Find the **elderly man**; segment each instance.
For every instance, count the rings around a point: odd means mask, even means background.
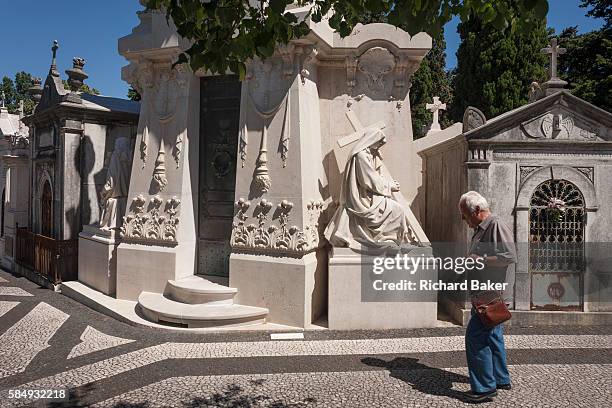
[[[490,211],[488,202],[483,196],[473,190],[462,195],[459,202],[459,208],[462,218],[474,231],[470,246],[469,257],[482,259],[486,267],[480,271],[470,271],[480,274],[469,278],[482,281],[505,282],[508,266],[516,261],[516,252],[512,232],[506,224]],[[480,402],[488,400],[497,395],[497,389],[511,390],[510,377],[507,367],[502,324],[492,328],[486,328],[472,309],[472,315],[467,328],[465,338],[467,359],[471,389],[465,396],[470,402]],[[471,293],[474,297],[478,293]]]

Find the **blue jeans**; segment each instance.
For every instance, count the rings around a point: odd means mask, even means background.
[[[499,325],[491,329],[487,329],[481,322],[479,318],[472,308],[471,317],[466,331],[465,342],[469,376],[472,392],[477,393],[486,393],[495,390],[497,385],[504,385],[510,383],[510,376],[507,368],[505,347],[503,336],[503,326]]]

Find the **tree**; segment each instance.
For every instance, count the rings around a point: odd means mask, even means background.
[[[245,61],[254,57],[266,58],[272,55],[277,44],[285,44],[308,33],[309,29],[304,20],[285,10],[295,2],[291,0],[262,0],[258,3],[244,0],[146,0],[147,8],[165,10],[168,19],[172,20],[181,36],[192,41],[191,47],[179,56],[178,63],[189,63],[194,70],[203,68],[215,73],[225,73],[228,69],[244,77],[245,73]],[[544,18],[548,10],[547,0],[322,0],[298,0],[297,5],[307,7],[306,17],[317,23],[324,17],[328,18],[329,25],[343,36],[349,35],[356,24],[362,22],[367,14],[385,15],[389,24],[406,27],[411,35],[424,30],[436,38],[443,26],[455,15],[459,15],[464,23],[474,16],[485,26],[493,26],[499,31],[512,26],[516,29],[529,31],[535,20]]]
[[[583,0],[583,4],[594,7],[587,12],[587,16],[603,17],[607,22],[602,29],[579,35],[576,26],[567,28],[559,36],[560,45],[568,50],[559,59],[559,71],[560,77],[568,82],[572,94],[612,113],[612,7],[604,8],[603,1],[591,0],[587,1]]]
[[[141,100],[141,96],[134,88],[130,86],[130,88],[128,89],[127,98],[133,101],[139,101]]]
[[[587,11],[586,15],[590,17],[599,18],[603,18],[605,21],[605,28],[612,28],[612,7],[609,0],[581,0],[580,8],[581,7],[585,8],[590,7],[591,9]]]
[[[453,94],[449,79],[449,75],[446,71],[446,43],[445,43],[443,31],[439,36],[433,39],[433,46],[423,60],[419,68],[416,72],[413,78],[410,90],[410,98],[414,139],[418,139],[426,134],[427,128],[432,124],[432,113],[426,109],[426,104],[432,102],[434,96],[440,97],[440,100],[449,106],[452,104]],[[442,128],[449,126],[452,122],[447,112],[441,110],[439,113],[439,121]]]
[[[457,51],[457,68],[454,74],[453,86],[455,103],[451,107],[451,118],[460,122],[467,106],[478,107],[488,119],[527,103],[529,85],[534,81],[542,82],[547,79],[545,68],[547,60],[541,49],[547,45],[547,32],[544,18],[534,21],[533,29],[527,32],[510,27],[505,33],[485,24],[479,17],[475,17],[459,24],[458,29],[462,41]]]
[[[32,78],[31,74],[22,71],[15,74],[15,78],[14,82],[10,77],[3,76],[1,88],[5,95],[5,104],[9,113],[16,114],[18,112],[20,101],[24,101],[24,114],[29,115],[33,110],[35,103],[28,91],[32,83]]]
[[[92,95],[100,95],[100,91],[98,89],[90,87],[88,84],[82,84],[80,88],[79,88],[77,92],[79,92]],[[62,80],[63,85],[66,90],[70,90],[70,86],[67,80]]]
[[[452,90],[446,68],[446,44],[443,29],[433,40],[433,46],[422,61],[419,68],[413,76],[410,91],[410,100],[413,129],[413,138],[417,139],[425,136],[427,129],[432,124],[432,113],[426,109],[426,104],[432,102],[434,96],[440,97],[443,102],[449,104],[452,99]],[[388,23],[388,15],[384,13],[376,13],[369,10],[362,18],[362,24],[375,23]],[[442,128],[449,126],[452,122],[445,111],[439,111],[439,122]],[[405,31],[408,31],[409,27],[405,23],[398,26]]]

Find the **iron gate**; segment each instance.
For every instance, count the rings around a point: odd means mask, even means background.
[[[584,197],[578,188],[572,183],[566,180],[557,180],[551,179],[540,184],[535,190],[531,198],[529,216],[530,233],[529,244],[529,267],[531,279],[531,308],[537,310],[582,310],[583,302],[583,273],[585,268],[584,239],[586,216]]]

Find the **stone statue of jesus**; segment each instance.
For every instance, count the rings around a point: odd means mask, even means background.
[[[333,217],[325,231],[325,236],[331,244],[337,247],[349,247],[356,250],[367,248],[398,247],[405,245],[413,245],[415,240],[407,214],[410,210],[397,201],[394,195],[400,188],[399,183],[385,176],[382,170],[382,158],[379,151],[380,147],[386,143],[386,137],[380,128],[373,128],[366,131],[365,135],[357,141],[350,154],[344,173],[339,205]]]
[[[115,140],[114,150],[112,154],[107,172],[107,178],[100,194],[100,201],[102,209],[100,220],[100,227],[103,229],[116,229],[120,227],[122,218],[125,212],[129,187],[132,159],[132,154],[129,139],[121,137]]]

